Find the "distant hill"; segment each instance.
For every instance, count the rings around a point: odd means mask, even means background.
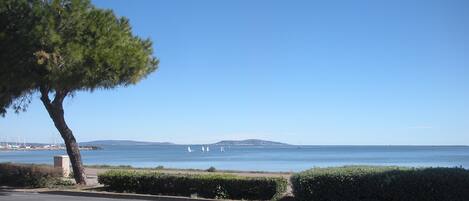
[[[173,143],[167,142],[147,142],[141,141],[123,140],[99,140],[95,141],[84,142],[78,143],[82,146],[87,145],[130,145],[134,146],[141,145],[173,145]]]
[[[213,144],[213,145],[217,145],[230,146],[234,145],[253,146],[261,146],[259,145],[266,146],[289,146],[289,144],[271,141],[262,140],[256,139],[249,139],[245,140],[224,140]]]
[[[166,142],[149,142],[143,141],[123,140],[95,140],[97,141],[82,142],[78,144],[81,146],[90,146],[123,145],[134,146],[143,145],[175,145],[174,143]],[[230,146],[236,146],[234,145],[243,146],[288,146],[289,144],[271,141],[262,140],[258,139],[248,139],[246,140],[224,140],[213,144],[211,145]]]

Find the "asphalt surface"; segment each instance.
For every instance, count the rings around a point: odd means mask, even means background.
[[[100,198],[90,197],[78,196],[71,196],[59,195],[47,194],[31,192],[20,192],[4,191],[0,190],[0,201],[138,201],[134,199],[122,199]]]

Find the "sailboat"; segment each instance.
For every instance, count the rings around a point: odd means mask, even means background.
[[[224,152],[224,150],[225,152],[224,147],[220,147],[220,152]]]
[[[187,150],[189,153],[193,151],[191,149],[189,145],[187,148]]]
[[[205,147],[203,145],[201,149],[202,149],[202,152],[205,152]]]
[[[206,148],[207,153],[208,152],[210,151],[210,150],[208,146]]]

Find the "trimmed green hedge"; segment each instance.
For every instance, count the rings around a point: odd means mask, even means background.
[[[0,163],[0,185],[12,186],[17,187],[45,187],[57,184],[65,183],[60,180],[61,172],[50,166],[44,165],[22,164]]]
[[[328,168],[316,168],[296,174],[291,177],[295,198],[299,201],[469,201],[469,171],[462,168],[411,168],[360,166],[348,166],[350,167]]]
[[[112,170],[98,176],[99,183],[106,185],[109,190],[121,192],[143,193],[146,194],[166,195],[187,196],[196,195],[200,197],[211,198],[240,199],[257,200],[267,200],[279,198],[286,190],[287,180],[283,178],[265,177],[245,177],[222,174],[168,174],[155,172],[133,171]]]

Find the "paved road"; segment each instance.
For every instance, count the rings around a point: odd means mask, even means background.
[[[87,197],[77,196],[73,196],[55,195],[38,193],[30,192],[18,192],[4,191],[0,190],[0,201],[136,201],[138,200],[128,199],[121,199],[101,198]]]

